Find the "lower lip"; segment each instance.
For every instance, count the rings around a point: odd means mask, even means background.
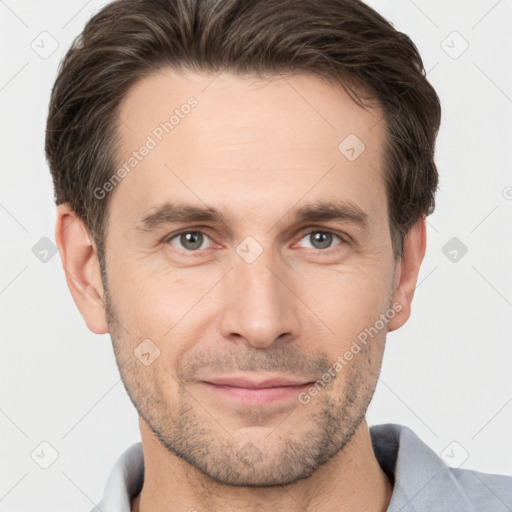
[[[303,385],[293,386],[287,386],[264,388],[255,389],[235,387],[223,385],[215,385],[207,382],[203,382],[207,387],[216,393],[244,404],[255,405],[267,404],[291,398],[297,398],[298,394],[308,388],[312,384],[308,383]]]

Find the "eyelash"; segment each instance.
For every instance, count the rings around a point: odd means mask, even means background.
[[[313,233],[317,233],[328,234],[338,238],[340,241],[338,244],[326,249],[311,249],[320,254],[329,255],[334,251],[339,250],[340,246],[347,244],[347,240],[348,236],[331,230],[316,228],[307,228],[299,234],[298,242],[304,238],[304,237]],[[199,229],[187,229],[189,230],[184,230],[166,237],[163,241],[164,244],[170,244],[172,240],[177,238],[184,234],[191,233],[199,233],[209,238],[213,241],[211,237],[206,232]],[[190,250],[182,249],[181,252],[193,257],[199,256],[208,249],[202,249]]]

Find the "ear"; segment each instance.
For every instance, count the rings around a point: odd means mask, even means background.
[[[96,249],[83,222],[66,203],[58,206],[55,237],[65,273],[66,281],[72,296],[89,329],[96,334],[104,334],[108,332],[108,326],[103,301],[104,293],[99,262]]]
[[[425,218],[422,218],[411,228],[404,241],[404,248],[402,257],[396,267],[393,298],[393,304],[400,304],[401,309],[397,315],[388,322],[388,330],[391,331],[398,329],[407,321],[411,313],[411,305],[413,298],[420,268],[422,262],[425,254],[426,246],[426,223]]]

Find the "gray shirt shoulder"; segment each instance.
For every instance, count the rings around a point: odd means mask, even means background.
[[[404,426],[393,424],[385,424],[371,427],[370,431],[375,454],[382,468],[394,481],[394,492],[387,512],[512,512],[512,477],[483,473],[467,469],[451,468],[410,429]]]

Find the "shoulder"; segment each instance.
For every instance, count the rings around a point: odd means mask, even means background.
[[[384,471],[394,479],[394,490],[388,511],[417,512],[428,511],[445,512],[479,512],[486,510],[497,512],[512,512],[512,477],[484,473],[468,469],[454,468],[449,466],[410,429],[404,426],[393,424],[376,425],[370,428],[372,443],[376,457]]]
[[[489,510],[489,506],[493,506],[490,510],[497,511],[512,512],[512,477],[504,475],[490,474],[467,469],[455,468],[450,468],[451,475],[454,480],[460,487],[460,492],[465,494],[469,501],[474,505],[476,510]]]

